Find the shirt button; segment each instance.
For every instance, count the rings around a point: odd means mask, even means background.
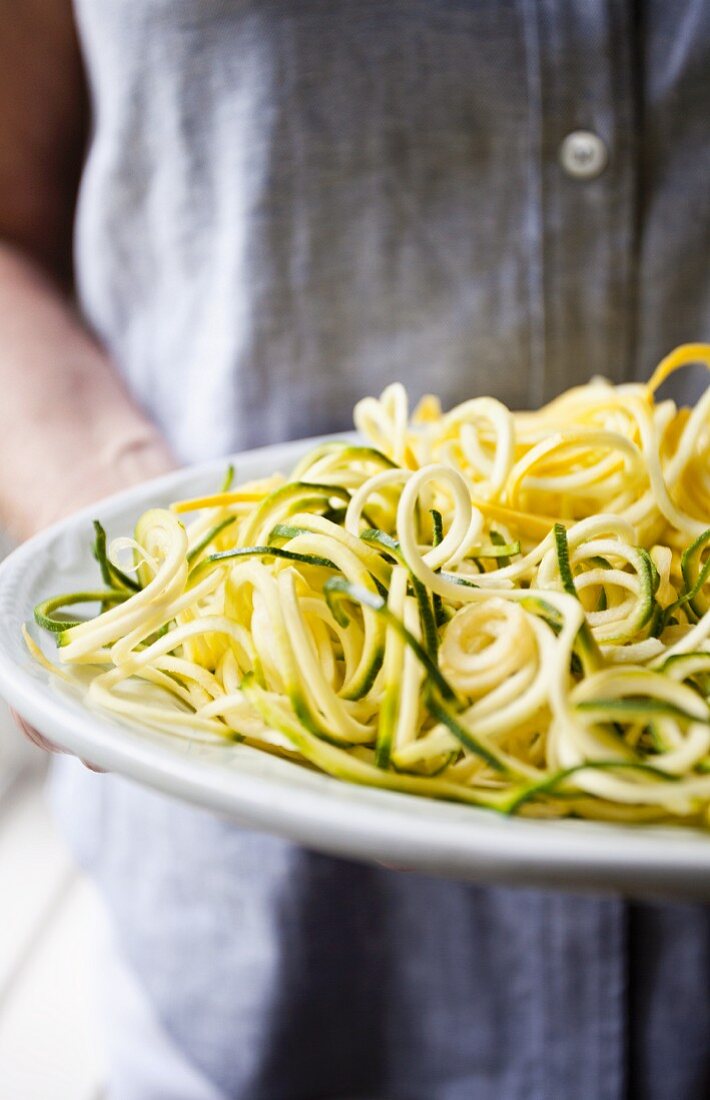
[[[571,177],[582,180],[589,180],[598,177],[606,166],[608,157],[606,147],[601,138],[591,131],[583,130],[576,130],[567,135],[560,146],[559,157],[562,168]]]

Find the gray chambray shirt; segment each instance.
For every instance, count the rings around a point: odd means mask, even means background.
[[[78,208],[76,257],[81,306],[131,387],[185,461],[347,425],[354,400],[400,378],[415,396],[433,389],[448,403],[489,391],[516,406],[535,403],[597,372],[616,380],[644,376],[675,343],[710,336],[709,213],[710,10],[698,0],[76,0],[77,17],[93,94],[94,128]],[[166,1029],[214,1084],[233,1100],[311,1100],[378,1095],[395,1100],[693,1100],[710,1095],[710,916],[702,908],[477,887],[332,860],[236,827],[114,777],[84,774],[61,811],[79,852],[109,901],[121,943]]]

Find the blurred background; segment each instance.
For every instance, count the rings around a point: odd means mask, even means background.
[[[75,867],[63,841],[54,826],[45,792],[48,757],[19,734],[4,703],[0,702],[0,905],[2,909],[2,934],[0,938],[0,1100],[99,1100],[103,1095],[103,1060],[94,1016],[90,942],[96,931],[96,902],[92,888]]]

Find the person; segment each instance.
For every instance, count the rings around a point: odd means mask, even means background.
[[[480,392],[526,407],[598,372],[616,381],[643,377],[676,342],[707,337],[710,310],[707,110],[710,102],[710,11],[702,0],[636,3],[367,0],[75,0],[24,0],[4,7],[0,65],[0,518],[19,538],[92,499],[171,467],[271,441],[342,428],[356,399],[400,378],[414,397],[433,389],[449,404]],[[104,974],[111,1096],[124,1100],[304,1100],[376,1097],[391,1100],[694,1100],[710,1093],[710,917],[703,907],[469,885],[337,860],[244,829],[111,775],[96,776],[67,759],[57,773],[57,804],[78,856],[99,883],[113,927]]]

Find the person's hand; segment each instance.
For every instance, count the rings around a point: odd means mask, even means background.
[[[83,471],[84,476],[77,480],[74,474],[75,491],[65,491],[58,494],[43,494],[46,503],[44,509],[36,513],[37,521],[33,529],[25,529],[22,533],[28,537],[47,525],[68,515],[87,504],[125,488],[174,469],[175,464],[166,445],[158,439],[123,448],[108,469],[97,466]],[[53,753],[66,751],[56,745],[15,711],[10,711],[19,730],[28,740],[42,750]],[[98,771],[102,770],[87,762],[83,761],[90,770]]]
[[[21,733],[31,742],[39,748],[49,752],[59,752],[64,751],[45,738],[41,733],[28,723],[22,717],[18,712],[11,708],[10,713]]]
[[[21,733],[33,744],[44,751],[53,753],[66,752],[46,738],[37,730],[23,719],[20,714],[11,708],[10,713]],[[85,760],[81,762],[90,770],[96,772],[102,772],[105,770],[96,766]]]

